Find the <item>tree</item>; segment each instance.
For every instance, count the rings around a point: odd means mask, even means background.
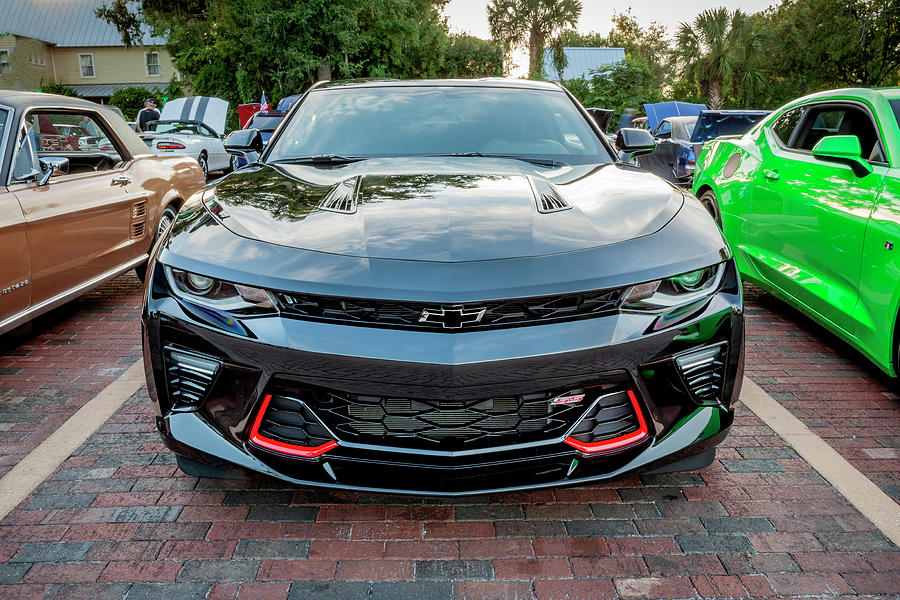
[[[445,77],[456,78],[469,78],[503,76],[503,51],[500,45],[494,42],[467,35],[450,35],[444,65],[441,75]]]
[[[592,71],[589,78],[569,80],[563,83],[583,105],[614,109],[616,116],[620,116],[626,107],[636,108],[645,103],[652,103],[662,100],[662,92],[655,82],[655,74],[646,60],[627,55],[624,61]]]
[[[748,86],[752,88],[763,81],[762,59],[765,48],[763,35],[754,29],[752,20],[739,9],[730,14],[726,8],[701,11],[692,24],[681,23],[676,36],[673,57],[677,65],[681,67],[686,78],[695,79],[706,97],[711,108],[721,108],[725,100],[724,94],[729,86]]]
[[[553,45],[556,51],[553,60],[564,68],[565,64],[559,58],[563,47],[620,47],[624,49],[627,56],[644,60],[652,71],[655,82],[660,88],[671,80],[668,64],[671,51],[665,27],[654,21],[646,28],[641,27],[629,9],[622,13],[615,11],[612,18],[613,29],[605,36],[597,32],[584,34],[568,29],[561,32]]]
[[[52,83],[42,84],[40,90],[41,92],[61,95],[73,97],[81,97],[73,87],[54,82]]]
[[[544,49],[549,39],[568,25],[574,28],[581,13],[582,5],[580,0],[492,0],[487,8],[489,24],[492,38],[500,42],[504,50],[504,54],[508,59],[512,49],[527,44],[529,51],[529,78],[541,78],[543,69]]]
[[[271,100],[299,92],[318,79],[366,77],[429,77],[441,73],[449,43],[445,22],[440,12],[447,0],[218,0],[145,0],[138,2],[112,0],[97,13],[118,27],[124,40],[139,40],[142,29],[148,27],[155,34],[164,36],[176,67],[195,93],[222,97],[236,103],[256,101],[264,91]]]

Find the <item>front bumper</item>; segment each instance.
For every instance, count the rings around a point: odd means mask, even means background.
[[[295,484],[354,490],[435,495],[456,495],[581,484],[619,477],[633,472],[675,470],[703,466],[731,424],[743,368],[743,320],[740,284],[731,261],[720,291],[688,319],[657,331],[653,315],[622,313],[571,322],[454,334],[373,328],[313,322],[276,316],[243,320],[242,331],[218,326],[167,293],[158,269],[150,286],[143,318],[144,357],[150,395],[163,441],[181,457],[199,463],[271,476]],[[423,398],[462,402],[475,398],[497,398],[576,388],[612,381],[633,393],[648,434],[620,447],[593,453],[566,442],[566,435],[487,444],[473,450],[429,450],[416,443],[397,444],[388,435],[381,444],[329,432],[337,444],[317,455],[304,457],[262,447],[249,439],[265,398],[287,381],[299,389],[320,389],[394,398]],[[713,400],[697,400],[678,367],[674,357],[719,345],[725,349],[722,392]],[[173,349],[219,364],[199,403],[180,402],[165,355]],[[311,411],[321,418],[323,409],[312,395],[306,401]]]

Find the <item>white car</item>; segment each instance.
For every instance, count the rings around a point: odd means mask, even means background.
[[[159,120],[149,122],[152,131],[140,132],[140,136],[154,153],[161,156],[170,154],[191,156],[196,158],[205,176],[212,171],[223,171],[228,172],[238,167],[238,158],[225,151],[223,140],[228,102],[222,99],[201,96],[172,99],[163,106]]]

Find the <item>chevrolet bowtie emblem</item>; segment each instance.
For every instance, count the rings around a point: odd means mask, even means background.
[[[434,325],[439,325],[445,329],[459,329],[464,326],[480,322],[486,312],[486,308],[474,308],[470,309],[459,306],[447,308],[443,307],[436,309],[425,308],[422,312],[418,322]]]

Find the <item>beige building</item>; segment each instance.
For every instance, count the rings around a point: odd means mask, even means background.
[[[117,30],[111,25],[95,16],[95,11],[106,0],[0,0],[0,89],[39,90],[45,85],[55,82],[71,86],[82,96],[103,103],[117,89],[125,87],[141,87],[151,90],[164,90],[178,75],[164,46],[165,40],[145,33],[141,46],[125,47]]]

